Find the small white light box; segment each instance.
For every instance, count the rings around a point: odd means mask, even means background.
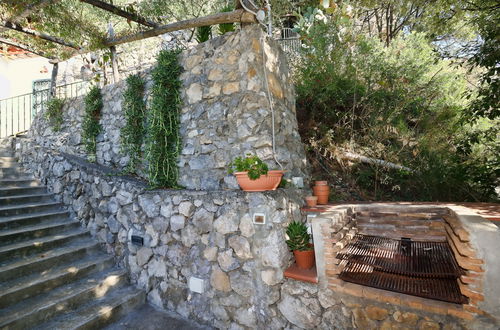
[[[263,213],[254,213],[253,216],[253,223],[257,225],[264,225],[266,222],[266,215]]]

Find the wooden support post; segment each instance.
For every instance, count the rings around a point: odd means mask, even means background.
[[[117,83],[119,80],[119,74],[118,65],[116,48],[115,46],[111,46],[110,48],[111,56],[111,60],[113,75],[113,83]]]
[[[50,93],[50,97],[56,97],[56,87],[58,71],[58,63],[54,61],[53,65],[51,78]]]
[[[242,9],[239,9],[234,11],[215,14],[198,18],[186,20],[160,26],[156,28],[138,33],[117,38],[109,38],[104,44],[109,47],[130,42],[141,40],[170,32],[204,26],[226,23],[233,23],[237,22],[244,23],[257,23],[256,19],[254,15]]]

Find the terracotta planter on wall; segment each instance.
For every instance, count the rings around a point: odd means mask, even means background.
[[[310,269],[314,266],[315,262],[315,255],[314,250],[302,251],[294,250],[293,252],[294,254],[297,266],[302,269]]]
[[[327,181],[315,181],[315,186],[313,186],[313,195],[318,197],[318,199],[317,203],[320,204],[328,204],[328,200],[330,191],[330,187],[328,185]]]
[[[247,172],[235,172],[234,174],[241,189],[245,191],[257,192],[260,191],[275,190],[279,185],[281,181],[284,171],[278,170],[271,170],[265,175],[261,175],[257,180],[251,180],[248,176]]]
[[[316,196],[307,196],[306,198],[305,196],[306,203],[308,207],[315,207],[317,205],[318,197]]]

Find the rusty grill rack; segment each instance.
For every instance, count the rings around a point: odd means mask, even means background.
[[[374,269],[397,274],[423,277],[456,278],[464,274],[464,271],[459,267],[447,242],[424,242],[412,241],[405,245],[405,241],[375,236],[361,235],[357,234],[346,248],[337,254],[337,259],[352,261],[361,264],[372,266]]]
[[[347,247],[337,254],[337,258],[346,261],[346,266],[338,277],[345,281],[411,295],[465,305],[469,299],[462,295],[457,280],[464,272],[458,265],[450,248],[446,242],[416,242],[406,239],[397,240],[388,238],[357,234]]]

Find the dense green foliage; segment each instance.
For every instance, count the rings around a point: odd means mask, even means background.
[[[210,26],[203,26],[201,27],[197,27],[196,29],[195,38],[198,43],[206,42],[207,41],[211,39],[212,35],[212,27]]]
[[[233,23],[224,23],[218,25],[218,31],[220,35],[224,35],[226,33],[231,32],[235,30],[235,24]],[[230,12],[234,10],[234,7],[230,5],[223,7],[221,11],[219,12]]]
[[[254,155],[249,155],[245,158],[239,157],[235,158],[229,165],[229,173],[240,172],[248,172],[248,177],[252,180],[256,180],[262,175],[266,175],[268,172],[268,167],[258,156]]]
[[[313,249],[310,243],[311,235],[307,231],[307,227],[304,223],[295,221],[289,224],[286,230],[286,234],[288,238],[286,242],[291,251],[305,251]]]
[[[296,69],[297,108],[302,135],[305,141],[333,151],[340,156],[346,149],[370,157],[406,166],[414,171],[401,171],[374,165],[356,164],[349,166],[341,166],[339,171],[361,190],[364,198],[377,199],[436,200],[495,200],[495,190],[500,168],[498,157],[498,122],[484,121],[482,127],[463,123],[461,117],[469,105],[464,96],[469,93],[465,70],[452,65],[451,61],[440,59],[426,34],[417,32],[401,34],[387,42],[383,39],[371,37],[357,30],[354,20],[340,8],[332,17],[312,10],[297,25],[304,38],[304,57]],[[496,137],[490,134],[490,143],[471,141],[469,133],[480,137],[496,129]]]
[[[83,129],[82,136],[89,161],[94,162],[96,161],[96,157],[97,137],[101,131],[102,128],[99,122],[103,105],[101,90],[98,86],[93,86],[86,95],[84,100],[85,104],[85,113],[83,118],[82,129]]]
[[[56,98],[57,97],[53,97],[46,101],[46,108],[45,117],[49,122],[55,132],[60,131],[63,120],[63,112],[64,100]]]
[[[123,103],[122,107],[125,117],[126,122],[124,127],[121,130],[121,143],[122,151],[130,157],[130,158],[126,171],[134,174],[141,161],[141,148],[145,131],[144,130],[144,125],[146,110],[146,104],[144,97],[145,81],[137,74],[128,77],[126,81],[127,87],[123,95]]]
[[[152,96],[150,108],[147,115],[147,143],[146,150],[149,169],[148,174],[150,185],[154,187],[177,187],[178,171],[178,167],[177,163],[181,145],[181,140],[179,134],[179,124],[180,126],[179,110],[181,102],[180,91],[182,84],[179,78],[182,68],[178,62],[179,50],[164,50],[159,53],[158,58],[157,65],[152,71],[152,76],[154,83],[152,89]]]

